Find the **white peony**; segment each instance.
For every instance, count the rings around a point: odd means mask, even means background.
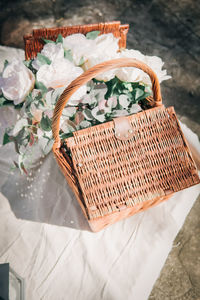
[[[102,55],[102,54],[106,56],[110,56],[114,55],[118,52],[119,48],[118,41],[120,39],[113,37],[115,36],[111,33],[107,33],[109,34],[104,34],[100,35],[94,40],[96,45],[96,48],[94,53],[92,54],[96,56]]]
[[[2,77],[0,77],[0,88],[5,98],[13,101],[15,105],[16,105],[24,101],[29,92],[33,89],[35,81],[35,78],[33,74],[23,63],[23,62],[15,58],[12,62],[7,65],[3,72]]]
[[[45,56],[51,60],[51,62],[52,62],[59,59],[63,59],[64,57],[64,51],[63,47],[61,43],[56,44],[52,43],[47,43],[49,44],[45,44],[41,52],[41,54]],[[40,66],[40,63],[38,58],[37,58],[32,62],[32,66],[37,70],[39,70]]]
[[[51,88],[55,89],[63,87],[67,87],[70,83],[80,75],[83,73],[83,69],[79,67],[74,66],[74,64],[69,61],[65,59],[60,59],[62,60],[57,60],[48,65],[47,64],[42,66],[37,73],[37,80],[38,82],[42,82],[47,88]],[[87,91],[86,86],[82,86],[73,94],[68,103],[68,104],[73,105],[77,104],[82,96],[87,93],[85,92]]]
[[[78,66],[79,65],[82,58],[84,59],[84,62],[89,57],[95,52],[95,46],[96,48],[95,40],[91,40],[86,38],[85,35],[78,33],[63,38],[63,46],[65,49],[66,50],[71,50],[74,63]]]
[[[156,56],[145,56],[145,62],[156,74],[158,78],[160,83],[165,80],[167,80],[171,78],[171,76],[167,75],[167,71],[166,70],[162,70],[164,63],[161,58],[160,58]],[[149,76],[148,78],[149,82],[150,82]]]
[[[110,57],[116,54],[119,49],[118,40],[118,39],[114,37],[112,33],[104,34],[100,35],[95,39],[93,40],[87,39],[85,35],[78,33],[79,34],[74,34],[67,37],[63,39],[63,45],[66,50],[71,50],[74,62],[77,65],[79,65],[82,58],[83,59],[85,63],[93,57],[97,58],[98,57],[103,55],[105,58],[105,56],[109,58]]]
[[[118,39],[114,37],[112,33],[108,33],[110,34],[104,34],[99,36],[94,40],[95,44],[95,49],[87,59],[84,64],[83,66],[84,70],[86,70],[96,65],[97,64],[113,59],[119,58],[118,49],[119,51]],[[117,71],[113,69],[109,71],[102,73],[95,77],[97,80],[108,81],[115,77],[115,71]]]
[[[158,78],[160,83],[164,80],[171,78],[171,76],[166,75],[166,70],[162,70],[163,64],[164,64],[162,60],[158,57],[154,56],[147,56],[143,55],[140,51],[125,49],[119,53],[119,57],[124,58],[134,58],[139,60],[143,62],[149,66],[156,74]],[[149,76],[144,72],[137,68],[127,67],[129,68],[124,67],[126,68],[121,68],[116,71],[116,75],[119,79],[123,81],[134,82],[142,82],[146,84],[151,84],[151,82]]]

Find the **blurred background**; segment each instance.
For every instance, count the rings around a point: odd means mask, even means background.
[[[173,105],[180,120],[200,136],[200,1],[190,0],[120,0],[104,0],[100,1],[90,0],[15,0],[0,0],[0,45],[23,48],[23,35],[31,32],[33,28],[50,27],[95,23],[109,21],[119,21],[123,24],[129,23],[130,27],[127,39],[127,48],[139,49],[143,54],[160,56],[165,63],[164,67],[173,78],[161,84],[163,101],[166,106]],[[199,218],[200,210],[200,198],[191,211],[184,226],[176,238],[173,248],[159,278],[156,283],[149,299],[161,300],[172,299],[196,299],[200,299],[200,222]]]

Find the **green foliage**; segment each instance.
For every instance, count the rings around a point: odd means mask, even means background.
[[[109,99],[111,97],[115,96],[119,97],[121,95],[125,95],[128,97],[131,104],[136,103],[137,103],[141,100],[144,99],[152,93],[148,92],[145,92],[145,86],[141,84],[138,82],[126,82],[122,81],[116,77],[109,81],[105,82],[105,84],[107,87],[107,92],[105,95],[105,99]]]
[[[86,35],[86,38],[89,39],[93,40],[96,39],[97,36],[99,35],[100,31],[90,31],[92,32],[88,32]]]
[[[46,93],[48,90],[43,83],[36,80],[35,85],[36,89],[39,89],[40,90],[42,94]]]
[[[51,43],[55,44],[55,42],[54,41],[42,38],[42,40],[43,40],[45,44]]]
[[[56,44],[59,43],[63,43],[63,38],[61,34],[59,34],[56,40]]]
[[[64,49],[64,57],[67,59],[72,62],[73,60],[73,58],[72,53],[70,49],[68,50]]]
[[[6,131],[3,138],[3,145],[7,145],[6,144],[11,142],[10,137]]]
[[[17,105],[16,106],[12,100],[7,100],[5,97],[1,96],[0,99],[0,107],[8,106],[12,106],[16,109],[21,109],[23,105],[23,103],[21,103]]]
[[[6,106],[5,105],[6,100],[7,101],[4,97],[0,97],[0,107]]]
[[[5,60],[4,63],[3,71],[4,69],[5,71],[5,69],[7,66],[9,62],[7,61],[9,60]]]
[[[30,69],[31,67],[32,60],[24,60],[23,63],[26,67]]]
[[[51,60],[47,57],[46,56],[41,54],[42,53],[38,53],[37,56],[38,61],[40,65],[48,64],[49,66],[51,64]]]
[[[82,56],[79,62],[79,66],[83,65],[84,63],[84,57]]]
[[[51,131],[51,125],[52,121],[50,120],[48,116],[43,114],[42,118],[40,122],[41,129],[48,132],[49,131]]]

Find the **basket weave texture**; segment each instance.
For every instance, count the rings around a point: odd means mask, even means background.
[[[155,73],[145,64],[134,59],[123,58],[109,61],[99,64],[88,70],[76,79],[68,86],[60,97],[55,107],[52,126],[54,141],[53,151],[56,159],[68,183],[74,192],[84,214],[87,219],[92,230],[97,231],[119,220],[139,212],[168,199],[173,193],[196,184],[200,182],[194,161],[180,127],[173,107],[165,108],[162,103],[159,81]],[[130,124],[134,135],[126,140],[117,139],[114,121],[109,122],[74,132],[73,137],[61,141],[59,136],[60,124],[60,119],[63,110],[73,93],[98,74],[118,67],[136,67],[141,69],[149,75],[152,83],[153,97],[151,103],[152,108],[137,114],[126,117]],[[75,33],[79,30],[84,33],[101,28],[107,32],[115,32],[115,36],[121,37],[121,44],[125,47],[128,25],[122,25],[118,22],[111,23],[80,26],[69,27],[65,32],[69,34]],[[33,52],[28,46],[30,40],[25,38],[26,44],[26,58],[34,57],[41,46],[37,47],[38,43],[42,36],[30,45],[36,45]],[[42,29],[41,31],[45,38],[52,34],[52,29]],[[71,157],[67,155],[66,148],[71,151]],[[59,28],[54,30],[57,34],[61,33]]]
[[[194,163],[192,158],[188,150],[180,129],[173,107],[165,109],[163,105],[162,106],[134,115],[128,117],[132,126],[134,134],[133,138],[127,141],[116,139],[114,132],[114,123],[110,122],[75,132],[73,137],[66,140],[67,145],[71,151],[74,169],[81,188],[84,201],[88,214],[90,220],[131,207],[137,206],[141,204],[145,208],[145,201],[154,202],[155,198],[159,198],[186,188],[199,182]]]
[[[43,39],[49,39],[55,41],[60,33],[63,37],[65,37],[72,34],[79,33],[85,34],[91,31],[95,30],[100,31],[100,34],[113,33],[114,37],[119,38],[119,48],[126,48],[126,37],[128,32],[129,26],[128,24],[123,25],[118,21],[115,22],[110,22],[94,24],[84,25],[69,26],[56,28],[47,28],[35,29],[32,34],[26,35],[24,36],[25,52],[25,56],[26,60],[32,59],[36,57],[38,52],[42,52],[41,51],[44,45]]]

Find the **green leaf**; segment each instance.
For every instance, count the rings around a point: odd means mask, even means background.
[[[72,136],[74,134],[70,133],[64,133],[60,134],[60,138],[62,139],[65,139]]]
[[[86,38],[89,39],[93,40],[96,39],[97,36],[99,35],[100,31],[90,31],[92,32],[88,32],[86,35]]]
[[[89,121],[85,120],[84,120],[79,124],[80,128],[87,128],[91,126],[91,123]]]
[[[63,43],[63,38],[61,34],[59,34],[56,40],[56,44],[59,43]]]
[[[51,124],[52,122],[47,115],[43,115],[42,119],[41,120],[40,125],[42,129],[42,130],[47,131],[51,131]]]
[[[136,88],[135,91],[135,99],[137,102],[139,98],[143,97],[144,93],[144,91],[139,88]]]
[[[43,83],[36,80],[35,85],[36,89],[37,89],[41,90],[42,94],[46,93],[48,90]]]
[[[25,106],[26,108],[29,107],[34,100],[32,97],[32,95],[33,94],[29,93],[26,98],[25,101]]]
[[[80,65],[84,64],[84,57],[82,56],[79,62],[79,66],[82,66]]]
[[[51,64],[51,60],[47,57],[43,55],[40,53],[38,53],[37,56],[38,62],[39,60],[40,65],[48,64],[49,66]]]
[[[21,103],[17,105],[16,106],[12,100],[8,100],[4,97],[0,97],[0,107],[7,106],[12,106],[16,109],[18,109],[22,108],[23,104],[24,103]]]
[[[55,42],[51,40],[45,39],[41,39],[43,40],[45,44],[52,43],[56,44],[55,43]]]
[[[92,120],[93,118],[93,114],[92,116],[91,110],[90,110],[86,108],[83,112],[83,114],[87,120]]]
[[[7,145],[5,144],[12,142],[12,140],[11,140],[9,135],[6,133],[5,132],[3,139],[3,145]]]
[[[72,62],[73,60],[73,58],[72,53],[70,49],[69,50],[65,50],[64,48],[64,57],[67,59]]]
[[[7,66],[9,62],[7,61],[9,60],[5,60],[4,63],[3,71],[4,69],[5,71],[5,69]]]
[[[6,101],[7,100],[3,97],[0,97],[0,107],[4,106],[4,104]]]
[[[43,150],[43,153],[46,155],[50,152],[53,146],[54,142],[54,140],[53,139],[49,139],[47,142],[47,143]]]
[[[26,128],[25,130],[24,126],[18,133],[17,136],[14,137],[14,139],[18,144],[19,145],[21,146],[28,136],[29,135],[26,130],[28,129]]]
[[[32,61],[33,60],[24,60],[23,63],[27,68],[30,68]]]

